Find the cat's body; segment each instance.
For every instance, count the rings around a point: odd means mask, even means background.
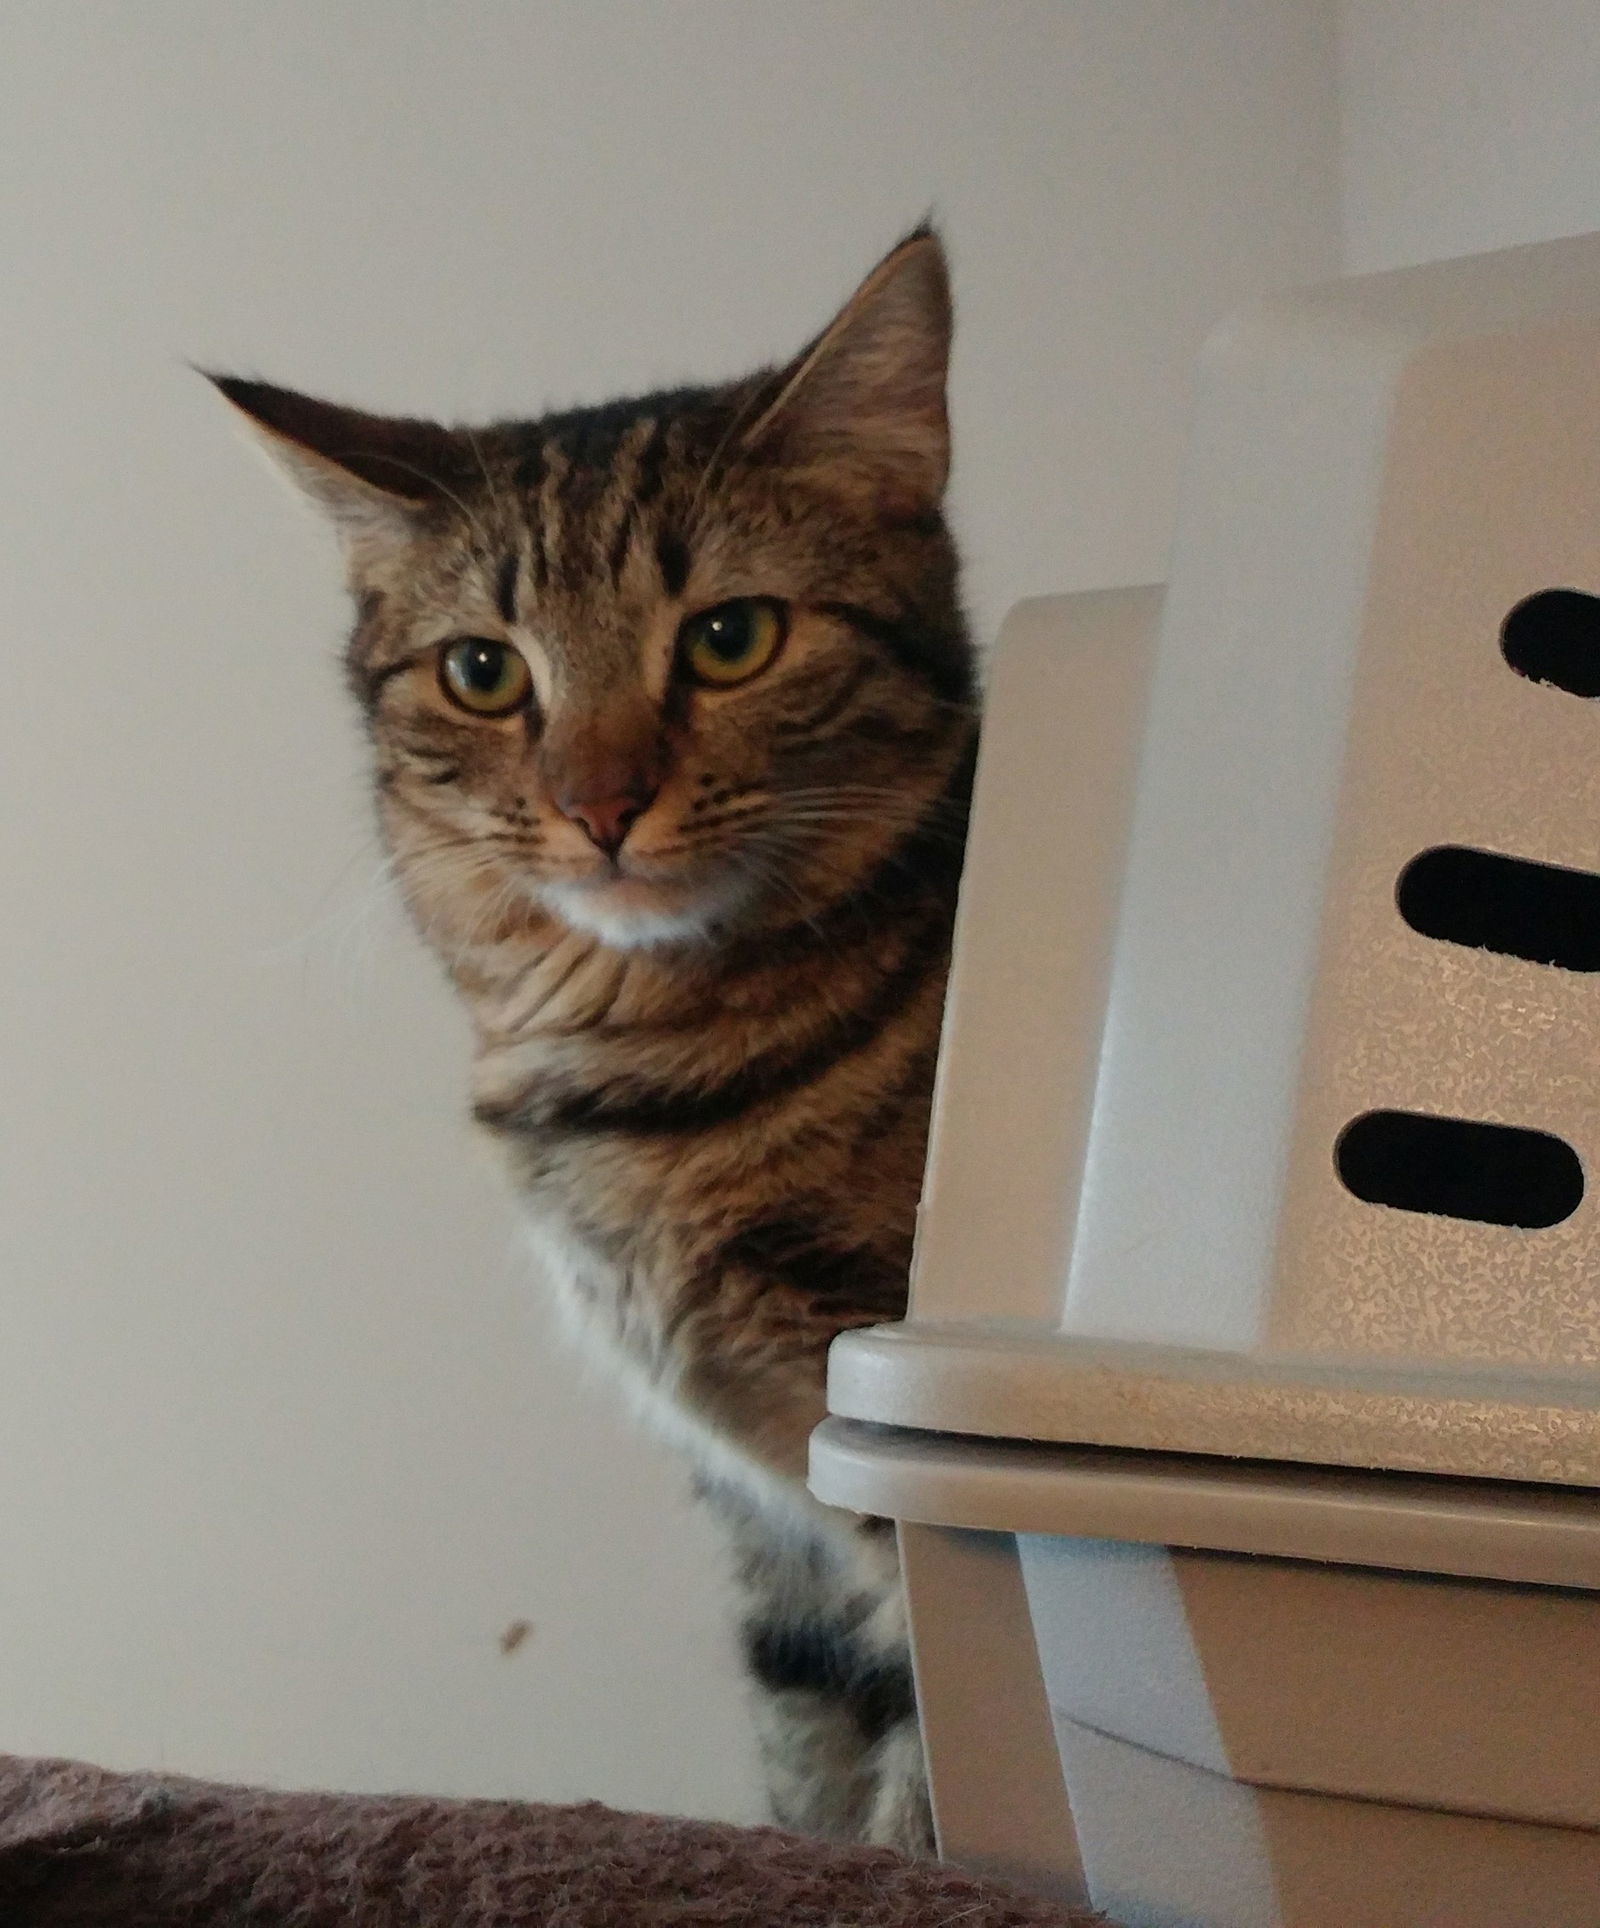
[[[356,415],[248,382],[221,384],[340,524],[361,609],[348,660],[375,747],[380,818],[411,908],[462,995],[475,1029],[474,1114],[501,1151],[564,1309],[694,1462],[701,1491],[731,1530],[775,1818],[806,1831],[927,1849],[928,1825],[892,1533],[817,1505],[804,1490],[805,1439],[822,1414],[825,1350],[839,1330],[900,1315],[904,1306],[975,734],[971,661],[957,604],[954,554],[938,508],[947,460],[943,389],[949,311],[939,244],[920,232],[889,257],[833,325],[788,368],[743,381],[468,433]]]

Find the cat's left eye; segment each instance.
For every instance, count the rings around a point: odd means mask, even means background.
[[[523,706],[531,693],[531,677],[525,657],[509,645],[490,638],[465,638],[446,646],[439,659],[440,685],[452,703],[479,716],[502,717]]]
[[[724,603],[686,619],[679,634],[680,661],[690,678],[704,685],[723,688],[746,681],[771,664],[783,642],[787,630],[783,605],[767,598],[747,598]]]

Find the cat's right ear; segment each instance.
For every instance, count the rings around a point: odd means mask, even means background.
[[[325,402],[261,382],[201,370],[243,420],[254,441],[292,483],[333,521],[352,566],[359,567],[410,541],[427,509],[449,499],[461,455],[451,431],[430,422],[377,416]]]

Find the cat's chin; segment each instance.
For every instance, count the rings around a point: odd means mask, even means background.
[[[748,900],[749,891],[738,879],[691,889],[622,875],[584,883],[556,880],[540,883],[538,893],[545,905],[572,929],[589,934],[613,949],[639,949],[704,941],[738,914]]]

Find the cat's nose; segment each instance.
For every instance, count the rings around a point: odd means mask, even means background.
[[[652,796],[633,791],[598,798],[557,797],[557,806],[565,816],[580,826],[593,843],[608,856],[616,856],[633,825],[649,806]]]

